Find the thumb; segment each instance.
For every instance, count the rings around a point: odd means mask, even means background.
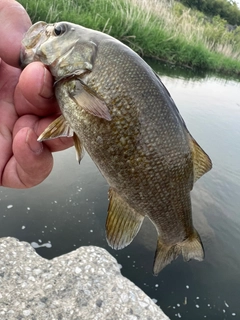
[[[21,41],[25,32],[26,32],[31,25],[30,19],[27,13],[21,4],[14,0],[0,0],[0,19],[1,23],[0,34],[0,56],[6,63],[11,65],[15,67],[19,67],[19,57],[21,45]]]

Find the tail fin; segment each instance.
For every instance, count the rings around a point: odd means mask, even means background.
[[[192,259],[202,261],[204,258],[204,249],[199,235],[194,228],[193,234],[185,240],[183,242],[172,245],[167,245],[161,242],[160,236],[158,239],[155,255],[153,271],[154,275],[157,275],[165,266],[169,264],[181,254],[182,254],[184,261],[188,261]]]

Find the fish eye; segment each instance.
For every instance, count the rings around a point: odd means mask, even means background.
[[[59,36],[63,34],[66,30],[66,28],[64,24],[59,24],[61,25],[56,25],[58,26],[54,27],[54,35]]]

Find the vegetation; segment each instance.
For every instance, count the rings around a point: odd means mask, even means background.
[[[240,74],[240,26],[229,32],[226,28],[227,22],[218,16],[214,17],[209,21],[201,12],[187,8],[180,3],[167,0],[54,0],[38,0],[34,1],[28,0],[19,0],[28,12],[33,22],[41,20],[49,22],[62,21],[70,21],[87,27],[105,32],[117,38],[131,47],[142,56],[155,58],[161,60],[195,69],[209,70],[224,73]]]
[[[234,25],[240,25],[240,11],[238,7],[236,2],[233,0],[230,1],[226,0],[180,0],[180,2],[187,6],[191,8],[194,8],[204,13],[209,16],[215,16],[219,15],[222,18],[226,20],[229,24]]]

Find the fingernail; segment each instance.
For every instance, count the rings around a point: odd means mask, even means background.
[[[42,143],[37,141],[37,136],[32,129],[29,129],[26,136],[26,142],[33,153],[37,154],[38,155],[42,153],[43,147]]]
[[[49,71],[44,67],[44,72],[42,86],[39,94],[44,98],[50,99],[54,94],[53,89],[53,80],[51,75]]]

